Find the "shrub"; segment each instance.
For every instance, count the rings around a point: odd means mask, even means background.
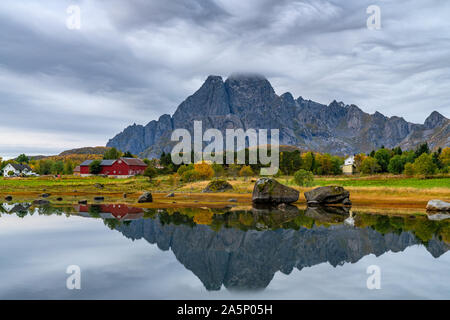
[[[203,163],[196,163],[194,166],[194,170],[197,172],[200,179],[211,179],[214,175],[214,170],[213,170],[211,165],[205,162],[201,162]]]
[[[193,182],[201,179],[201,178],[199,174],[196,170],[188,170],[183,173],[181,177],[182,177],[183,182]]]
[[[158,175],[158,170],[152,166],[148,166],[145,170],[143,175],[149,178],[150,181],[155,177]]]
[[[216,163],[214,163],[213,165],[212,163],[212,168],[214,171],[215,176],[218,177],[222,176],[224,175],[224,171],[225,171],[223,167],[224,166]]]
[[[192,164],[188,164],[190,165],[183,165],[178,168],[177,173],[179,176],[183,176],[183,174],[187,171],[192,170],[194,169],[194,165]]]
[[[89,172],[92,174],[99,174],[101,171],[101,161],[99,160],[93,160],[89,166]]]
[[[294,173],[294,182],[299,186],[303,186],[307,187],[312,186],[314,178],[313,173],[309,171],[303,170],[305,169],[301,169]]]
[[[240,171],[239,174],[242,177],[249,177],[254,175],[254,173],[250,166],[243,166]]]

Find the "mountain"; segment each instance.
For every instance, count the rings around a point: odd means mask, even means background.
[[[450,120],[435,111],[426,120],[424,124],[409,123],[399,116],[387,117],[378,112],[367,114],[355,105],[347,105],[342,102],[334,101],[327,106],[301,97],[295,99],[290,92],[278,96],[267,79],[259,75],[244,75],[238,74],[230,76],[225,82],[220,76],[209,76],[199,90],[182,102],[172,116],[166,114],[161,116],[158,121],[153,120],[144,126],[135,124],[128,127],[109,141],[106,145],[124,151],[130,151],[143,157],[157,157],[163,152],[170,152],[174,143],[170,141],[172,130],[183,127],[193,133],[193,120],[203,120],[203,130],[210,128],[218,129],[224,133],[227,128],[280,129],[280,144],[296,146],[302,149],[344,155],[370,151],[385,146],[389,148],[400,146],[406,149],[410,149],[425,141],[433,148],[450,146]]]

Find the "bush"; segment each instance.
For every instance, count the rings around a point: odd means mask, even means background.
[[[215,163],[213,165],[212,163],[212,168],[214,171],[214,173],[216,177],[220,177],[224,175],[224,171],[225,171],[223,167],[223,165]]]
[[[250,166],[243,166],[240,171],[239,174],[242,177],[249,177],[254,175],[254,173]]]
[[[388,169],[389,172],[395,174],[401,174],[404,170],[405,163],[403,157],[399,155],[395,155],[389,162]]]
[[[213,170],[211,165],[205,162],[201,162],[203,163],[196,163],[194,166],[194,170],[197,172],[200,179],[211,179],[214,175],[214,170]]]
[[[99,174],[101,171],[101,161],[99,160],[93,160],[89,166],[89,172],[92,174]]]
[[[177,173],[179,176],[183,176],[183,174],[187,171],[192,170],[194,169],[194,165],[192,164],[188,164],[190,165],[183,165],[178,168]]]
[[[148,166],[145,170],[143,174],[144,176],[148,177],[150,181],[155,177],[158,175],[158,170],[152,166]]]
[[[314,178],[313,173],[309,171],[303,170],[305,169],[301,169],[294,173],[294,182],[299,186],[303,186],[307,187],[312,186]]]
[[[196,170],[188,170],[183,173],[181,177],[182,177],[183,182],[192,182],[200,180],[201,178],[199,174]]]

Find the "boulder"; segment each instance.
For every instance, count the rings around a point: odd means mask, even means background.
[[[290,203],[296,202],[299,198],[299,191],[292,188],[286,186],[271,178],[262,178],[257,180],[254,187],[252,197],[252,201],[255,203],[269,204]]]
[[[34,205],[38,205],[38,206],[42,205],[46,205],[50,204],[50,201],[42,199],[38,199],[36,200],[35,200],[31,203]]]
[[[102,196],[96,196],[95,198],[94,196],[94,201],[104,201],[104,197]]]
[[[176,195],[173,193],[174,192],[170,193],[167,195],[166,196],[166,197],[170,198],[168,197],[173,197]]]
[[[430,200],[427,205],[426,209],[429,211],[450,211],[450,203],[440,200]]]
[[[144,192],[138,199],[138,203],[149,203],[153,201],[152,196],[153,195],[149,192]]]
[[[123,198],[127,198],[127,193],[123,193]]]
[[[319,205],[338,204],[351,205],[351,202],[349,198],[350,193],[342,187],[338,186],[327,186],[325,187],[320,187],[307,192],[305,192],[305,197],[307,201],[308,205]]]
[[[100,183],[96,183],[95,185],[94,183],[94,187],[99,189],[103,189],[104,187],[104,185]]]
[[[86,204],[89,202],[86,200],[80,200],[79,199],[78,204]]]
[[[59,197],[55,200],[60,201],[64,200],[63,199],[62,197]]]
[[[438,213],[434,214],[428,215],[428,219],[434,221],[441,221],[445,220],[450,219],[450,214],[446,213]]]
[[[4,198],[6,201],[12,201],[13,197],[9,195]]]
[[[43,193],[41,196],[41,197],[46,198],[50,197],[50,194],[46,193]]]
[[[206,193],[210,193],[221,192],[229,191],[233,190],[233,188],[231,184],[224,180],[213,180],[215,181],[211,181],[202,192]]]
[[[228,202],[238,202],[237,199],[229,199]]]

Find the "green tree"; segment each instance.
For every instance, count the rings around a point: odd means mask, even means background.
[[[134,155],[129,151],[128,151],[124,153],[123,156],[123,157],[128,158],[134,158]]]
[[[52,173],[55,174],[62,174],[64,171],[64,163],[61,161],[55,161],[52,166]]]
[[[294,173],[294,182],[299,186],[301,186],[308,187],[313,185],[314,177],[312,172],[311,171],[307,171],[303,169],[301,169]]]
[[[375,158],[380,166],[382,172],[386,172],[388,171],[388,167],[391,157],[391,153],[389,150],[382,148],[384,149],[379,149],[375,154]]]
[[[74,174],[73,173],[74,166],[73,163],[70,159],[68,160],[64,163],[64,173],[68,175]]]
[[[314,171],[316,168],[316,164],[315,157],[314,153],[310,152],[308,152],[302,155],[303,164],[302,162],[302,167],[304,170],[314,172]]]
[[[404,169],[404,174],[407,176],[413,176],[415,173],[413,164],[408,162],[408,163],[405,164]]]
[[[41,175],[46,175],[51,174],[52,169],[53,165],[53,161],[49,160],[40,160],[38,163],[37,168],[38,168],[37,172]]]
[[[405,162],[405,158],[400,155],[395,155],[395,156],[391,158],[388,167],[388,171],[393,174],[401,174],[404,170]]]
[[[361,172],[365,174],[373,174],[381,171],[381,167],[380,166],[375,158],[369,156],[362,161],[361,168]]]
[[[429,154],[430,152],[430,151],[429,147],[427,143],[425,143],[418,146],[415,152],[415,157],[417,158],[424,153]]]
[[[143,175],[146,177],[148,177],[150,181],[158,175],[158,170],[152,166],[148,166],[145,170]]]
[[[416,174],[423,175],[432,175],[436,172],[437,168],[436,164],[433,161],[432,155],[426,153],[422,153],[415,161],[413,165],[414,167],[414,171]]]
[[[224,171],[225,171],[223,167],[223,165],[215,163],[214,164],[213,162],[212,167],[214,171],[214,173],[216,177],[220,177],[224,175]]]
[[[30,162],[29,161],[29,156],[28,158],[25,154],[21,154],[17,157],[16,161],[21,164],[26,163]]]
[[[185,182],[193,182],[201,179],[200,174],[195,170],[186,170],[181,177],[181,179]]]
[[[121,152],[117,150],[117,149],[113,147],[106,151],[104,155],[103,154],[103,159],[106,160],[112,160],[119,159],[121,156]]]
[[[93,160],[89,166],[89,172],[92,174],[98,174],[100,173],[102,168],[101,167],[101,161],[99,160]]]

